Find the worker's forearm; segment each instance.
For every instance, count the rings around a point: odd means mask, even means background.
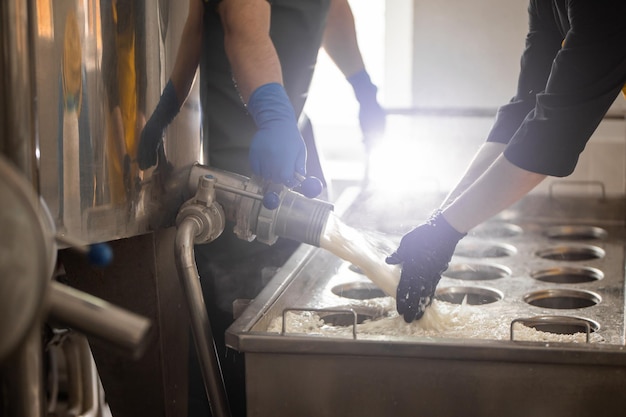
[[[322,46],[333,61],[346,77],[348,77],[364,69],[364,63],[359,48],[357,39],[353,14],[347,0],[331,0]]]
[[[506,146],[505,144],[493,142],[485,142],[476,153],[461,179],[452,191],[448,195],[441,206],[441,210],[450,204],[481,176],[497,158],[502,152]]]
[[[189,11],[187,20],[185,24],[177,54],[176,61],[170,78],[174,86],[179,103],[183,103],[187,97],[192,86],[200,59],[202,41],[203,7],[201,0],[191,0],[189,3]]]
[[[256,88],[268,83],[282,83],[282,75],[280,63],[275,49],[269,35],[270,19],[270,4],[265,0],[228,0],[220,3],[219,9],[225,33],[225,47],[240,94],[246,104]]]
[[[511,163],[501,154],[484,174],[478,179],[450,205],[442,211],[444,218],[458,231],[464,233],[495,215],[520,199],[546,178],[546,175],[539,174],[524,170]]]

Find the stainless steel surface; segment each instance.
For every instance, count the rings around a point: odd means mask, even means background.
[[[214,177],[205,176],[198,179],[198,187],[195,196],[182,205],[177,217],[177,224],[180,228],[184,222],[190,223],[191,222],[195,223],[195,229],[194,242],[197,244],[204,244],[212,242],[224,231],[226,219],[222,206],[216,203],[215,198],[216,181]]]
[[[256,217],[261,206],[260,200],[254,198],[250,198],[242,194],[227,191],[218,187],[216,191],[216,199],[223,208],[225,212],[226,218],[235,223],[233,232],[242,240],[253,241],[256,237],[255,231]],[[255,194],[259,196],[262,194],[263,190],[262,184],[256,180],[240,175],[196,164],[191,167],[188,178],[188,188],[189,196],[193,195],[201,177],[208,175],[216,179],[218,183],[227,187],[238,190]]]
[[[158,170],[139,171],[135,159],[141,129],[155,107],[172,68],[187,10],[175,2],[131,0],[105,1],[91,0],[72,2],[60,0],[22,1],[3,2],[3,39],[7,39],[2,71],[4,84],[1,111],[9,126],[16,126],[10,135],[3,135],[3,142],[15,142],[26,157],[37,158],[40,176],[33,180],[50,209],[59,232],[92,243],[133,236],[173,224],[175,213],[161,203],[169,190],[152,186],[163,179],[154,179],[154,173],[167,178],[180,169],[201,160],[199,111],[197,89],[193,90],[178,116],[167,130],[164,146],[167,159]],[[37,155],[34,149],[21,149],[38,139]]]
[[[276,210],[270,210],[262,207],[259,213],[256,229],[257,240],[267,244],[274,244],[279,236],[315,246],[319,246],[326,222],[333,207],[330,203],[320,200],[307,198],[290,190],[284,189],[280,195],[280,205]]]
[[[35,105],[36,101],[34,83],[34,63],[35,59],[33,45],[34,25],[33,25],[35,2],[30,0],[7,0],[0,4],[0,71],[0,138],[0,153],[12,161],[34,187],[38,188],[37,154],[38,150]]]
[[[42,318],[43,299],[52,275],[52,267],[56,259],[56,247],[53,240],[53,231],[46,221],[44,208],[38,199],[33,188],[17,169],[15,165],[0,154],[0,193],[2,200],[0,207],[0,229],[3,235],[0,244],[0,307],[0,364],[11,354],[30,331],[31,326]]]
[[[469,234],[468,239],[516,248],[497,257],[471,257],[454,255],[451,265],[477,265],[477,276],[450,278],[444,274],[439,286],[440,293],[453,292],[463,287],[466,292],[497,294],[490,302],[476,302],[472,307],[491,319],[483,323],[481,329],[500,326],[505,330],[492,336],[463,338],[433,334],[412,336],[401,333],[359,333],[362,325],[356,324],[357,338],[352,341],[350,327],[341,332],[275,333],[269,329],[289,308],[314,309],[352,308],[358,313],[369,312],[374,321],[385,318],[385,312],[371,308],[368,300],[348,298],[332,290],[342,285],[369,282],[341,259],[321,249],[301,248],[227,332],[227,345],[245,353],[246,358],[249,416],[314,414],[350,416],[413,415],[419,409],[421,416],[456,416],[464,414],[487,416],[527,416],[616,415],[626,407],[626,401],[618,392],[626,381],[626,355],[624,341],[624,200],[530,196]],[[363,230],[383,231],[397,240],[418,218],[425,218],[443,196],[405,196],[405,204],[391,205],[364,193],[353,200],[342,220]],[[585,322],[590,324],[590,343],[580,343],[521,339],[519,318],[528,323],[545,316],[553,320]],[[553,259],[539,256],[544,248],[567,245],[578,249],[580,242],[551,238],[546,231],[565,226],[593,226],[606,231],[586,241],[584,246],[597,248],[602,257]],[[582,282],[541,282],[534,274],[542,269],[583,267],[603,272],[598,279]],[[558,308],[531,305],[523,299],[534,291],[549,296],[553,292],[588,296],[595,302],[588,306]],[[494,267],[511,273],[485,277],[480,275],[484,267]],[[510,340],[510,325],[515,320],[515,341]],[[587,328],[578,326],[576,332],[585,334]],[[342,328],[326,323],[325,328]]]
[[[142,355],[147,345],[151,340],[152,322],[146,318],[121,308],[83,292],[54,281],[50,283],[48,298],[50,317],[64,325],[69,326],[87,335],[98,338],[127,353],[136,358]]]

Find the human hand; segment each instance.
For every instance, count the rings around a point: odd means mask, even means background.
[[[376,100],[373,101],[361,103],[359,114],[360,127],[363,135],[363,140],[366,147],[371,148],[375,143],[381,139],[384,133],[386,125],[386,114],[384,110]]]
[[[298,128],[293,108],[283,87],[277,83],[269,83],[256,89],[249,100],[248,109],[256,124],[258,129],[251,142],[249,153],[249,160],[253,172],[268,180],[292,187],[298,184],[296,174],[305,175],[306,157],[306,146]]]
[[[167,84],[155,109],[142,131],[137,151],[137,161],[139,169],[146,170],[157,163],[157,150],[162,144],[164,129],[168,126],[179,111],[180,105],[174,86],[170,79]]]
[[[152,116],[146,124],[141,132],[140,140],[137,151],[137,161],[139,169],[145,170],[156,164],[157,160],[157,150],[162,145],[163,129],[157,121]]]
[[[437,285],[441,279],[441,275],[447,268],[459,240],[463,238],[465,234],[457,232],[445,219],[439,210],[428,220],[403,236],[397,250],[385,260],[389,264],[402,264],[401,276],[396,295],[396,305],[398,313],[403,316],[405,321],[409,323],[422,317],[426,308],[432,303]]]
[[[377,88],[372,82],[367,72],[363,70],[347,78],[354,90],[355,94],[360,106],[359,111],[359,122],[365,146],[370,147],[381,138],[384,133],[386,126],[386,112],[381,106],[377,99]]]

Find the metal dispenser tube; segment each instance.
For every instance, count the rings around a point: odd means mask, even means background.
[[[319,247],[321,238],[329,216],[333,208],[332,204],[321,200],[307,198],[290,190],[286,190],[282,193],[280,206],[275,210],[271,210],[261,207],[256,228],[257,240],[267,244],[273,244],[279,236]]]

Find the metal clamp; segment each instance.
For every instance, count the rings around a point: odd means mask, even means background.
[[[215,199],[215,186],[216,182],[215,178],[210,175],[206,175],[199,178],[196,195],[181,206],[176,218],[176,223],[179,227],[183,222],[195,222],[196,226],[194,240],[194,244],[199,244],[210,243],[219,237],[225,228],[225,214],[222,207]]]
[[[523,324],[529,327],[534,325],[550,323],[551,324],[558,324],[567,325],[584,326],[586,330],[586,343],[590,342],[591,327],[588,321],[580,318],[564,316],[537,316],[535,317],[513,319],[510,326],[510,341],[514,341],[514,324],[519,323]]]
[[[285,335],[286,331],[286,313],[290,311],[303,312],[329,313],[352,314],[353,318],[352,328],[353,340],[357,340],[357,314],[354,310],[350,309],[329,309],[307,308],[285,308],[282,313],[282,328],[281,335]]]

